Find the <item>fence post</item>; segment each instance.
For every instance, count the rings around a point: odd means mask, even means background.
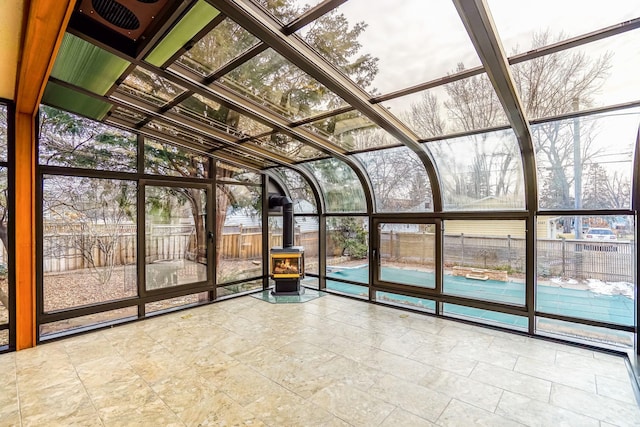
[[[464,256],[464,233],[461,233],[460,237],[461,245],[461,266],[463,266],[465,265]]]

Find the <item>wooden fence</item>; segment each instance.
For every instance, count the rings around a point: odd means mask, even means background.
[[[47,273],[89,268],[92,260],[96,268],[110,264],[106,253],[113,253],[113,265],[123,265],[134,264],[136,260],[136,227],[127,226],[115,230],[102,230],[106,227],[94,227],[90,230],[77,225],[66,227],[58,225],[45,228],[45,234],[43,238],[43,271]],[[195,251],[195,231],[193,226],[173,225],[157,225],[150,228],[145,234],[146,254],[149,261],[190,258]],[[240,229],[223,233],[221,243],[221,258],[226,260],[243,259],[259,259],[262,255],[262,234],[254,229]],[[318,231],[306,232],[297,231],[295,235],[295,244],[304,246],[306,255],[310,257],[318,257]],[[282,234],[270,234],[270,247],[282,245]],[[109,251],[103,250],[110,244],[114,247]],[[4,255],[4,251],[0,247],[0,261]]]
[[[562,276],[578,279],[592,279],[633,282],[634,250],[633,241],[588,242],[583,240],[553,239],[537,239],[537,274],[542,277]],[[134,265],[136,258],[136,227],[128,225],[119,228],[116,234],[111,229],[97,234],[94,230],[83,229],[80,225],[64,226],[58,224],[44,226],[43,251],[43,272],[59,272],[90,267],[82,251],[88,251],[96,266],[108,265],[108,260],[100,246],[113,242],[113,261],[115,265]],[[493,237],[447,234],[444,238],[444,261],[446,267],[461,266],[507,270],[511,273],[524,273],[526,256],[525,239],[518,237]],[[383,259],[397,262],[418,263],[431,266],[435,263],[435,238],[432,233],[387,231],[380,234],[380,252]],[[181,259],[194,252],[194,227],[189,225],[158,225],[150,228],[146,234],[146,253],[150,260]],[[262,234],[254,229],[234,229],[224,233],[221,242],[221,258],[226,260],[243,259],[259,259],[262,255]],[[295,244],[304,246],[306,257],[318,257],[318,231],[301,232],[297,230],[295,234]],[[270,246],[281,246],[282,234],[271,233],[269,237]],[[329,237],[327,252],[328,256],[337,255],[340,250]],[[6,254],[0,244],[0,263],[6,265]]]

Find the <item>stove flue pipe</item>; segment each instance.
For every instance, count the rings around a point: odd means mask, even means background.
[[[280,206],[283,207],[283,248],[288,248],[294,245],[293,211],[293,202],[289,197],[277,195],[269,195],[268,205],[270,209]]]

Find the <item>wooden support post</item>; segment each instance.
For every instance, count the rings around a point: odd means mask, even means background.
[[[73,0],[33,0],[25,3],[23,26],[23,38],[18,65],[15,98],[16,105],[14,173],[15,177],[15,255],[16,317],[16,350],[35,346],[37,337],[36,331],[35,216],[36,144],[35,119],[42,96],[58,50],[75,3]]]

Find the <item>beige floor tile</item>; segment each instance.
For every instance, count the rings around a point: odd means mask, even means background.
[[[473,405],[491,412],[493,412],[498,404],[503,391],[501,388],[447,371],[436,368],[427,371],[418,383],[423,386],[447,396]]]
[[[438,391],[389,375],[385,375],[377,380],[375,384],[369,389],[368,393],[372,396],[396,406],[430,421],[435,421],[440,415],[451,399],[451,397]]]
[[[0,425],[196,426],[205,425],[296,426],[383,426],[552,425],[640,425],[638,412],[623,360],[612,355],[385,307],[331,295],[302,304],[273,305],[247,296],[65,339],[15,353],[0,354]]]
[[[536,360],[520,356],[514,368],[514,371],[556,383],[558,383],[584,390],[588,392],[595,393],[596,389],[595,384],[595,374],[587,370],[568,367],[560,367],[550,363]]]
[[[596,380],[597,394],[603,396],[615,399],[630,404],[637,404],[638,402],[631,386],[630,379],[622,380],[618,380],[603,376],[596,375]]]
[[[443,427],[479,426],[486,427],[504,427],[523,426],[523,424],[513,420],[476,407],[454,399],[449,404],[437,421],[436,424]]]
[[[387,416],[387,417],[380,426],[383,427],[434,427],[437,425],[428,421],[423,418],[417,416],[400,408],[397,408]]]
[[[569,410],[552,405],[548,403],[532,399],[525,396],[505,391],[495,412],[497,414],[529,426],[536,427],[544,427],[548,426],[561,427],[581,426],[582,427],[598,427],[599,421],[581,414],[580,408],[573,408],[573,410]]]
[[[621,426],[636,426],[640,425],[640,408],[637,404],[632,404],[576,389],[559,384],[553,384],[551,392],[550,403],[556,406],[570,410],[579,410],[579,412],[587,416],[610,423]]]
[[[561,351],[557,351],[556,361],[555,364],[561,367],[565,367],[573,369],[582,369],[593,373],[600,376],[608,377],[620,380],[628,380],[628,376],[624,359],[621,356],[618,360],[612,359],[601,359],[593,357],[593,351],[588,356]]]
[[[523,395],[542,402],[548,402],[551,389],[551,382],[528,375],[480,362],[474,369],[470,376],[472,379],[506,390]]]
[[[384,401],[354,387],[341,384],[334,384],[319,391],[310,398],[311,402],[318,405],[334,415],[354,426],[370,426],[380,424],[397,407]]]

